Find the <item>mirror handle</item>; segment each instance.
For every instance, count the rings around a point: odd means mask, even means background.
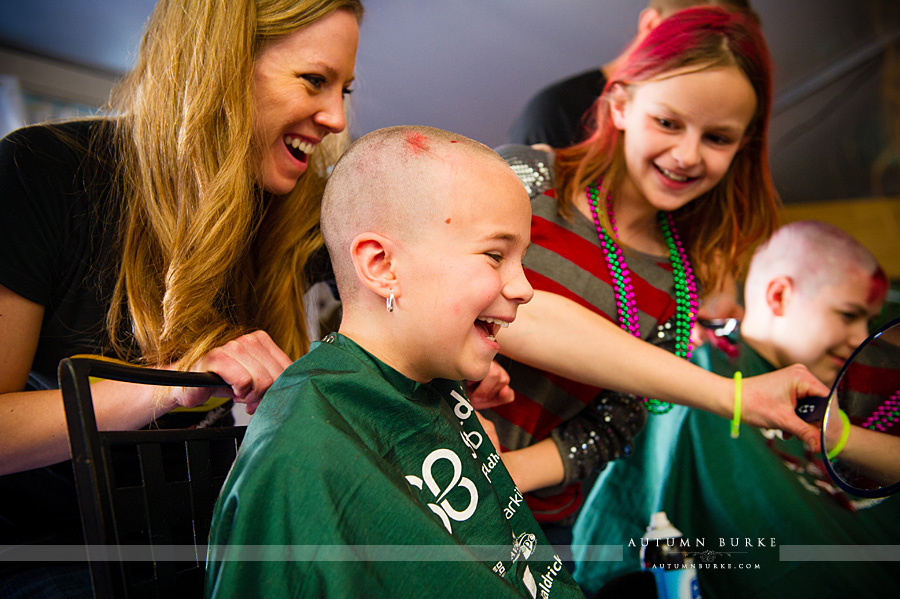
[[[798,400],[795,412],[802,420],[812,423],[821,421],[824,417],[828,401],[827,397],[809,396]]]

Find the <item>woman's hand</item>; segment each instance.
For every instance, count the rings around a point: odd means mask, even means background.
[[[794,411],[798,399],[813,396],[827,397],[830,393],[829,389],[811,374],[805,366],[797,364],[766,374],[743,379],[742,406],[741,422],[760,428],[779,429],[797,436],[813,451],[818,452],[820,444],[819,429],[799,418]]]
[[[263,395],[278,377],[292,362],[289,358],[264,331],[256,331],[244,335],[210,351],[192,366],[191,371],[215,372],[227,383],[228,387],[183,388],[173,397],[174,405],[185,407],[194,407],[204,404],[211,396],[232,397],[235,402],[245,404],[247,414],[254,413]]]

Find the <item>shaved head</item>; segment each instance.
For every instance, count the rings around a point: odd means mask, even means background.
[[[838,285],[842,283],[849,270],[857,270],[866,275],[872,275],[874,293],[885,293],[887,288],[887,280],[876,259],[862,244],[838,227],[819,221],[808,220],[789,223],[779,228],[766,243],[762,244],[754,254],[746,281],[746,300],[748,311],[755,302],[765,302],[765,287],[773,277],[785,276],[790,278],[799,292],[810,295],[816,293],[824,285]]]
[[[781,368],[796,363],[805,365],[822,383],[830,385],[855,349],[869,334],[869,322],[880,312],[888,288],[885,274],[871,253],[854,238],[836,226],[818,221],[808,220],[789,223],[776,230],[769,241],[759,247],[752,260],[745,288],[746,311],[741,326],[741,335],[745,342],[774,367]]]
[[[464,173],[467,162],[474,160],[494,162],[511,177],[515,176],[501,157],[488,147],[471,139],[436,128],[421,126],[398,126],[376,130],[357,140],[344,154],[336,164],[326,186],[322,203],[321,230],[330,254],[342,300],[352,298],[355,293],[356,277],[350,254],[350,247],[355,237],[364,232],[373,232],[407,242],[413,242],[421,236],[426,235],[452,199],[450,188],[454,174]]]

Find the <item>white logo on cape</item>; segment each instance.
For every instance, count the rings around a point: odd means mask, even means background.
[[[451,449],[441,448],[430,453],[423,462],[422,473],[422,478],[411,475],[406,476],[406,480],[418,489],[423,490],[423,482],[436,499],[434,503],[428,503],[427,506],[440,518],[448,532],[452,533],[451,519],[458,522],[468,520],[476,511],[478,500],[477,486],[469,479],[462,476],[462,465],[458,456]],[[441,460],[448,460],[453,466],[453,477],[443,490],[436,481],[432,472],[434,464]],[[445,497],[457,486],[466,489],[469,493],[469,504],[461,511],[455,509]]]
[[[535,549],[537,544],[535,535],[530,533],[522,533],[518,538],[514,540],[510,558],[514,563],[521,557],[528,560]]]
[[[457,417],[463,420],[468,419],[474,411],[472,406],[463,395],[452,389],[450,394],[458,403],[454,408],[454,412]]]

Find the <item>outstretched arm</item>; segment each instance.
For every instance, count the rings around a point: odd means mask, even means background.
[[[0,475],[46,466],[69,458],[70,453],[61,392],[57,390],[39,391],[23,391],[35,355],[44,311],[43,307],[0,286]],[[136,430],[177,406],[194,407],[203,404],[210,396],[231,397],[245,405],[251,414],[266,390],[291,361],[264,332],[256,331],[212,350],[195,365],[192,370],[217,372],[230,386],[226,388],[162,388],[111,381],[100,381],[91,386],[98,426],[102,430]]]
[[[831,406],[830,417],[826,419],[825,436],[825,452],[837,451],[836,461],[842,464],[842,472],[850,473],[856,468],[855,472],[884,486],[888,486],[900,481],[900,438],[883,431],[874,430],[851,424],[836,416],[838,407],[836,403]],[[837,402],[839,396],[834,396],[831,401]],[[849,430],[844,428],[849,425]]]
[[[568,299],[549,292],[536,291],[531,302],[519,307],[516,321],[499,335],[502,353],[516,360],[579,382],[655,398],[705,410],[729,419],[733,416],[735,383],[730,379],[716,375],[626,333],[609,321]],[[826,396],[830,391],[802,366],[796,365],[765,375],[747,378],[743,381],[742,422],[751,426],[780,429],[793,434],[815,449],[818,445],[818,430],[795,415],[796,399],[812,395]]]
[[[900,481],[900,437],[853,425],[845,445],[838,456],[838,460],[857,467],[860,473],[876,481],[882,485],[888,486]]]

